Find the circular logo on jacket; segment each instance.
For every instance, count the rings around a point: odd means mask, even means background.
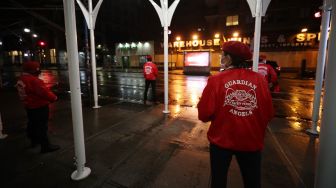
[[[248,116],[253,114],[253,110],[258,107],[257,106],[257,101],[255,89],[256,89],[255,85],[253,85],[254,86],[246,89],[246,90],[239,88],[241,89],[235,89],[232,86],[236,85],[237,83],[238,82],[234,82],[235,84],[230,84],[230,86],[232,87],[227,87],[224,104],[223,106],[229,106],[233,107],[229,110],[233,115],[240,116]],[[243,82],[239,82],[242,83],[250,83],[247,81]],[[242,84],[245,85],[251,85],[253,84]]]

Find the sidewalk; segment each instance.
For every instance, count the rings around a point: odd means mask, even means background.
[[[70,101],[66,100],[60,100],[51,106],[50,137],[52,142],[61,145],[61,151],[45,154],[39,154],[39,148],[31,149],[26,148],[29,144],[25,134],[25,113],[14,91],[1,91],[0,98],[2,116],[5,132],[9,134],[8,138],[0,141],[0,159],[1,163],[0,182],[1,188],[31,187],[36,188],[99,188],[149,187],[158,188],[187,188],[191,187],[202,188],[208,187],[210,174],[208,144],[206,137],[208,126],[197,119],[197,108],[170,106],[171,113],[167,116],[162,113],[163,105],[147,106],[117,101],[104,106],[99,109],[93,109],[89,107],[83,107],[84,126],[87,166],[93,171],[89,177],[81,181],[72,181],[70,175],[76,169],[73,158],[74,157],[73,138]],[[262,167],[262,184],[264,188],[288,188],[313,187],[313,178],[316,141],[292,126],[293,121],[278,117],[273,120],[267,132]],[[238,165],[233,161],[230,172],[228,186],[230,188],[243,188]]]

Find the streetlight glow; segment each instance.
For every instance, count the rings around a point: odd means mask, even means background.
[[[303,33],[308,31],[308,29],[306,28],[304,28],[300,31]]]
[[[193,37],[193,40],[197,40],[198,39],[198,35],[194,34],[196,35],[193,35],[192,39]]]
[[[39,36],[36,34],[31,35],[35,38],[37,38]]]
[[[26,28],[24,28],[24,32],[29,33],[30,31],[30,29]]]
[[[44,46],[47,44],[43,41],[39,41],[39,45],[43,47]]]
[[[317,11],[314,15],[315,18],[318,18],[322,16],[320,10],[318,13]]]
[[[234,32],[233,35],[233,37],[238,37],[239,35],[239,33],[238,32]]]
[[[178,36],[177,38],[176,36],[176,41],[180,41],[181,39],[182,38]]]
[[[219,32],[218,34],[217,32],[214,37],[217,38],[221,37],[220,36]]]

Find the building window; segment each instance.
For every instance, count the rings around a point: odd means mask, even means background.
[[[235,16],[227,16],[226,19],[226,26],[231,26],[238,25],[239,24],[238,19],[238,15],[233,15]]]

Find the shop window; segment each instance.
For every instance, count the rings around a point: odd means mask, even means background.
[[[231,26],[238,25],[239,24],[238,19],[238,15],[233,15],[235,16],[227,16],[226,19],[226,26]]]

